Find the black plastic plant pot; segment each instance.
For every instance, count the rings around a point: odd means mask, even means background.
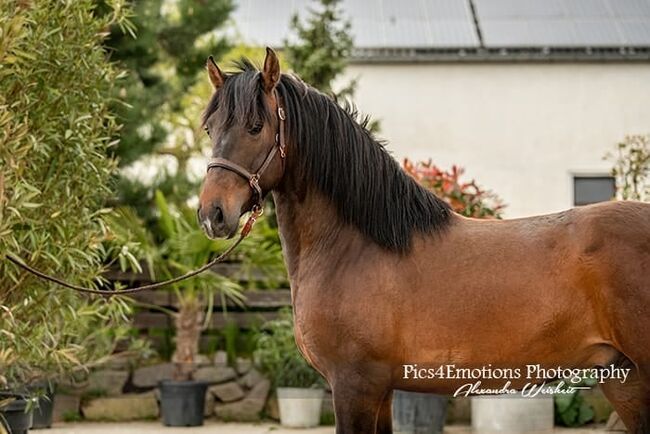
[[[204,419],[204,409],[207,384],[203,382],[191,381],[171,381],[167,380],[159,383],[162,420],[165,426],[198,426],[203,425]]]
[[[32,425],[32,411],[30,410],[26,412],[28,402],[20,397],[15,397],[17,398],[0,409],[4,421],[0,421],[0,423],[6,423],[10,433],[15,434],[27,434]],[[3,394],[1,395],[0,400],[11,397],[10,396]]]
[[[448,402],[448,398],[444,396],[396,390],[393,395],[393,424],[395,432],[416,433],[442,434],[445,422]]]
[[[33,422],[32,429],[41,429],[50,428],[52,424],[53,418],[54,396],[54,388],[48,387],[46,394],[38,399],[38,405],[33,411]]]

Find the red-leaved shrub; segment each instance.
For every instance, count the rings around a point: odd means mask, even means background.
[[[464,169],[454,165],[447,171],[441,169],[433,164],[431,160],[423,162],[413,162],[406,158],[403,163],[404,170],[426,188],[448,203],[455,212],[468,217],[481,218],[500,218],[505,205],[492,191],[484,190],[473,181],[465,182],[460,179],[464,173]]]

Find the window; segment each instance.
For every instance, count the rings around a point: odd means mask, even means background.
[[[610,176],[574,176],[574,205],[578,206],[591,204],[599,202],[608,201],[615,197],[616,191],[615,179]]]

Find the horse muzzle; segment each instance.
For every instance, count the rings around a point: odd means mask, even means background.
[[[237,231],[239,220],[239,216],[225,212],[219,204],[213,204],[212,206],[204,208],[200,206],[197,212],[197,216],[200,224],[203,230],[208,237],[212,239],[223,238],[232,238]]]

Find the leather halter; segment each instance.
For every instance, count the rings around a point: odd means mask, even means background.
[[[284,159],[286,156],[285,131],[284,122],[285,124],[286,114],[284,109],[281,105],[279,96],[277,90],[273,91],[277,106],[278,126],[278,131],[275,136],[275,142],[269,151],[266,157],[258,169],[253,173],[237,163],[221,157],[210,159],[207,168],[208,173],[213,168],[223,168],[237,174],[248,181],[249,185],[253,191],[257,198],[257,202],[253,206],[253,211],[261,211],[263,203],[263,193],[259,184],[259,180],[274,158],[278,150],[284,166]]]

